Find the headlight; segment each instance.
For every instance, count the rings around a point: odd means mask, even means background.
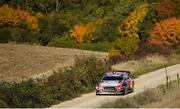
[[[121,86],[114,87],[117,89],[115,90],[121,90]]]
[[[100,89],[99,88],[99,86],[96,86],[96,90]]]

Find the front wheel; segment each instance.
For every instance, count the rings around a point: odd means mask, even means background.
[[[134,88],[133,89],[132,87],[131,92],[134,92]]]
[[[126,95],[127,93],[127,89],[125,88],[122,93],[124,94],[122,95]]]

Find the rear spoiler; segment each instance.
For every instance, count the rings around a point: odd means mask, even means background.
[[[113,70],[113,72],[122,72],[126,73],[131,74],[131,72],[126,70]]]

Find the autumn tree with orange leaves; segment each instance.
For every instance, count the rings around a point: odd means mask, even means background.
[[[72,33],[70,34],[72,38],[76,44],[80,44],[84,42],[86,38],[87,39],[88,39],[92,41],[96,39],[94,35],[93,37],[93,33],[96,31],[96,27],[101,24],[102,24],[103,21],[102,20],[98,20],[94,23],[83,24],[79,24],[75,25],[73,29],[69,31]]]
[[[3,26],[10,26],[15,27],[19,26],[19,24],[23,21],[25,21],[31,29],[35,29],[38,28],[38,22],[37,18],[40,17],[39,12],[37,16],[38,17],[30,15],[29,12],[24,11],[20,10],[16,10],[12,8],[7,5],[2,5],[4,6],[0,7],[0,25]]]
[[[150,35],[150,42],[154,44],[172,45],[180,43],[180,18],[168,18],[170,19],[163,20],[155,24],[155,25],[151,34]]]

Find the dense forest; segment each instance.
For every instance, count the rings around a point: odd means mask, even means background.
[[[168,46],[173,46],[179,44],[180,40],[180,0],[0,0],[0,42],[3,43],[11,42],[37,44],[47,46],[85,49],[101,51],[106,51],[110,52],[110,56],[114,57],[125,56],[136,53],[140,49],[144,47],[155,45]]]

